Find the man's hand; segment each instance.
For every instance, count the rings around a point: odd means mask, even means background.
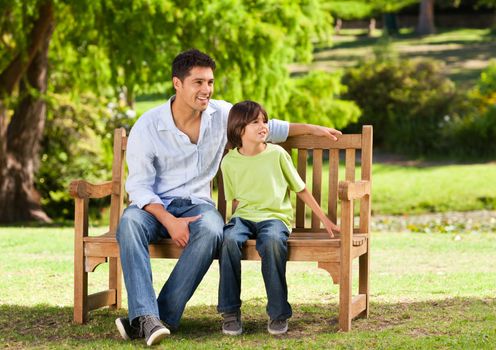
[[[307,124],[293,123],[289,123],[289,136],[306,135],[310,135],[330,138],[332,140],[336,141],[340,135],[342,135],[341,131],[331,128],[317,125]]]
[[[193,217],[173,218],[169,219],[167,222],[166,228],[173,241],[179,246],[184,248],[188,244],[189,238],[189,224],[201,218],[201,214]]]
[[[327,137],[333,140],[337,140],[340,135],[342,135],[342,132],[333,128],[325,127],[324,126],[312,125],[313,129],[312,135],[316,136],[320,136]]]

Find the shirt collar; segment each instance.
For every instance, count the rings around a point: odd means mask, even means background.
[[[173,119],[171,106],[172,102],[175,98],[174,94],[167,102],[164,107],[163,111],[160,113],[160,117],[157,124],[157,130],[159,131],[170,130],[175,131],[179,131],[176,126]],[[209,104],[206,110],[202,112],[201,118],[203,120],[207,119],[210,120],[212,116],[215,112],[215,109]]]

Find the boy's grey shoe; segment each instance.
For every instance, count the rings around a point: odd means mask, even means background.
[[[159,318],[155,316],[149,315],[139,317],[140,331],[140,336],[145,338],[147,345],[149,346],[157,344],[170,333],[169,329],[165,327]]]
[[[121,336],[124,340],[132,340],[140,338],[140,331],[139,327],[134,327],[131,323],[128,318],[123,317],[121,318],[116,318],[115,323],[119,332]]]
[[[267,328],[269,333],[273,335],[279,335],[284,334],[287,332],[288,328],[288,323],[287,319],[283,320],[273,320],[269,319]]]
[[[238,311],[230,313],[223,313],[222,333],[228,335],[237,336],[235,335],[239,335],[243,332],[242,331],[241,312],[238,309]]]

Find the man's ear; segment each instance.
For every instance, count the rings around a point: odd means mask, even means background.
[[[182,82],[178,77],[174,77],[172,78],[173,82],[173,86],[175,90],[176,90],[181,87],[182,87]]]

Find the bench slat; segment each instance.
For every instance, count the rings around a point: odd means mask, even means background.
[[[312,185],[312,193],[317,203],[321,206],[321,199],[322,177],[323,149],[313,149],[313,162]],[[312,229],[320,229],[320,221],[317,215],[312,211],[312,218],[311,225]]]
[[[298,173],[303,181],[306,182],[307,158],[307,149],[298,149],[298,156],[297,169]],[[297,228],[301,228],[305,227],[305,204],[297,195],[296,202],[296,216],[295,225]]]
[[[329,167],[328,204],[328,215],[331,221],[337,224],[337,214],[338,192],[339,170],[339,149],[331,149],[329,152]]]

